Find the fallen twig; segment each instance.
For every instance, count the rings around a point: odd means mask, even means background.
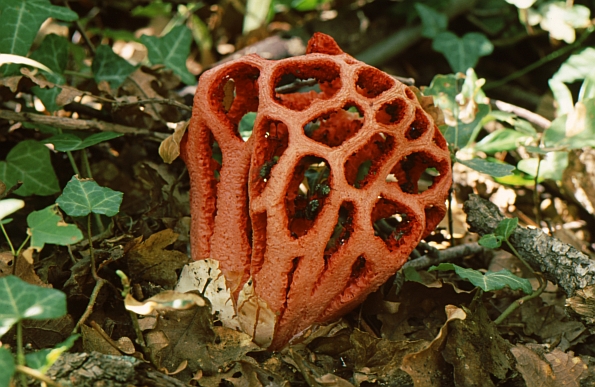
[[[166,138],[169,134],[165,133],[155,132],[148,130],[95,120],[86,120],[64,117],[57,117],[25,112],[16,112],[0,109],[0,118],[3,119],[21,122],[30,122],[48,125],[63,129],[72,130],[88,130],[95,129],[103,131],[108,131],[127,134],[145,135],[150,137],[154,137],[160,141]]]

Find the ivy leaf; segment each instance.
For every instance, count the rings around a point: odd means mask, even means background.
[[[28,367],[35,369],[45,374],[50,367],[57,361],[62,354],[67,351],[73,346],[80,336],[79,334],[74,334],[69,337],[63,342],[58,344],[53,348],[42,349],[37,351],[26,354],[26,363]]]
[[[0,278],[0,337],[6,333],[15,323],[26,319],[37,320],[41,320],[58,318],[66,314],[66,295],[61,291],[54,289],[41,287],[29,284],[17,277],[11,275],[6,277]]]
[[[110,140],[122,136],[123,134],[112,132],[99,132],[86,137],[80,136],[76,134],[66,133],[56,135],[44,141],[46,143],[50,143],[54,145],[54,149],[61,152],[74,151],[84,149],[102,142]]]
[[[491,54],[493,50],[493,45],[484,34],[475,32],[465,34],[461,39],[452,32],[446,31],[438,34],[433,41],[432,48],[436,51],[442,53],[446,58],[454,72],[460,72],[465,73],[467,69],[475,67],[480,57]]]
[[[53,194],[60,190],[57,177],[52,166],[50,159],[49,149],[39,142],[32,140],[27,140],[19,143],[9,152],[5,161],[0,161],[0,180],[4,182],[8,187],[14,186],[20,180],[23,184],[15,193],[21,196],[38,195],[45,196]]]
[[[491,133],[480,141],[475,146],[475,150],[491,154],[497,152],[513,150],[517,149],[522,140],[526,139],[527,135],[516,130],[502,128]]]
[[[545,179],[551,179],[557,181],[561,181],[563,173],[568,165],[568,152],[550,152],[545,155],[545,157],[540,161],[538,181],[542,181]],[[534,177],[537,174],[538,158],[522,159],[517,165],[517,169]]]
[[[131,73],[135,71],[136,67],[127,62],[125,59],[114,53],[111,47],[107,45],[102,45],[97,48],[95,57],[93,61],[92,68],[95,80],[98,84],[102,81],[107,81],[112,89],[117,89]]]
[[[56,19],[64,21],[73,21],[78,19],[78,15],[73,11],[65,7],[56,6],[51,4],[49,0],[2,0],[0,3],[0,52],[26,56],[42,23],[50,17]]]
[[[449,263],[441,263],[440,265],[430,267],[427,271],[432,271],[436,270],[443,271],[449,271],[454,270],[456,274],[462,278],[467,280],[484,291],[491,291],[500,290],[508,286],[513,290],[521,289],[525,294],[532,294],[533,290],[529,280],[517,276],[505,269],[497,272],[487,272],[485,275],[477,270],[465,268]]]
[[[478,242],[478,244],[484,247],[491,249],[496,249],[501,247],[502,242],[502,238],[492,233],[488,234],[486,234],[481,237]]]
[[[502,220],[495,229],[494,234],[501,237],[506,240],[510,237],[516,228],[518,224],[518,218],[507,218]]]
[[[0,347],[0,368],[2,371],[0,374],[0,386],[4,387],[5,386],[10,386],[10,382],[16,370],[14,358],[12,354],[8,349],[4,347]]]
[[[56,205],[51,205],[40,211],[35,211],[29,214],[27,218],[27,223],[29,228],[27,232],[31,237],[31,246],[40,252],[46,243],[51,244],[55,244],[65,246],[77,243],[84,237],[76,225],[65,223],[59,210]]]
[[[64,38],[54,34],[49,34],[43,40],[39,48],[30,55],[30,58],[35,60],[45,65],[55,73],[43,72],[44,77],[49,81],[59,85],[64,84],[66,81],[63,75],[67,63],[69,51],[69,42]],[[42,88],[38,86],[33,86],[32,91],[42,102],[48,111],[53,112],[60,109],[61,105],[56,104],[56,99],[62,90],[60,87]]]
[[[440,32],[446,31],[448,23],[448,18],[446,15],[439,12],[433,8],[421,3],[416,2],[414,5],[421,19],[422,23],[422,36],[432,39],[436,37]]]
[[[185,84],[191,85],[196,83],[196,78],[187,70],[186,61],[190,53],[190,45],[192,41],[192,32],[185,26],[181,25],[174,28],[163,37],[159,37],[145,35],[141,36],[141,42],[147,47],[149,60],[153,65],[158,64],[163,64],[177,74]]]
[[[122,201],[123,196],[122,192],[112,190],[109,188],[100,186],[94,181],[90,179],[81,179],[75,175],[67,184],[62,194],[55,202],[69,215],[74,217],[81,216],[85,216],[92,212],[99,214],[103,214],[110,217],[117,214]]]
[[[484,173],[494,177],[502,177],[510,175],[515,168],[514,166],[505,163],[501,163],[491,162],[483,159],[477,158],[469,160],[463,160],[457,159],[458,162],[466,166],[482,173]]]

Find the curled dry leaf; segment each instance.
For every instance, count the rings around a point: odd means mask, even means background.
[[[227,286],[225,278],[219,268],[219,262],[211,259],[207,259],[194,262],[184,266],[175,290],[183,293],[194,290],[198,292],[210,301],[211,305],[212,311],[223,324],[226,327],[239,330],[240,326],[236,315],[233,301],[230,290]]]
[[[137,301],[129,293],[124,300],[126,309],[137,314],[146,315],[150,314],[154,311],[186,310],[196,306],[202,307],[207,305],[204,299],[197,294],[191,293],[181,293],[173,291],[164,291],[142,302]]]
[[[184,121],[177,124],[173,134],[168,137],[161,142],[159,149],[159,154],[165,163],[171,164],[180,154],[180,147],[182,139],[186,131],[188,125],[188,121]]]

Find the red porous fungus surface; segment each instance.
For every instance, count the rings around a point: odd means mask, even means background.
[[[272,62],[251,54],[203,73],[194,101],[193,115],[181,150],[190,174],[192,222],[191,248],[194,259],[216,258],[235,297],[251,277],[255,292],[278,317],[271,348],[280,348],[296,334],[314,323],[327,321],[348,312],[398,270],[421,239],[433,230],[445,214],[445,202],[451,179],[450,160],[446,142],[431,118],[422,108],[411,90],[388,75],[345,54],[330,36],[318,33],[309,41],[307,55]],[[239,133],[240,120],[249,112],[257,112],[252,135],[245,141]]]

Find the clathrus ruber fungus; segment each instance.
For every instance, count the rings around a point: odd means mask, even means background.
[[[193,259],[216,258],[236,300],[246,286],[276,315],[273,340],[263,344],[277,350],[311,324],[331,320],[351,310],[399,269],[420,240],[434,229],[445,214],[445,202],[451,179],[450,160],[446,142],[431,117],[423,109],[412,91],[392,77],[345,54],[330,36],[318,33],[309,41],[306,55],[272,62],[251,54],[203,73],[195,96],[192,119],[182,146],[182,154],[190,173],[192,222],[191,243]],[[249,112],[256,112],[253,131],[246,141],[239,132],[240,121]]]

